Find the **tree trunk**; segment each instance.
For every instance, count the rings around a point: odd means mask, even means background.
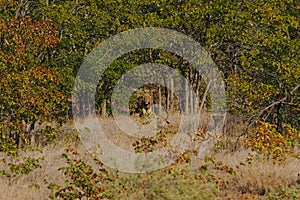
[[[107,113],[106,111],[107,109],[106,108],[107,104],[106,99],[103,99],[102,103],[101,104],[101,117],[107,117]]]
[[[161,86],[158,86],[159,100],[159,107],[158,114],[161,115],[162,113],[161,107],[162,103],[161,92]]]
[[[170,89],[169,102],[170,106],[169,104],[169,112],[174,112],[174,97],[173,99],[174,95],[174,81],[172,77],[170,77]]]
[[[169,77],[165,78],[165,75],[164,78],[164,86],[165,84],[164,90],[165,102],[165,106],[166,112],[169,112],[169,103],[170,105],[169,96],[169,89],[170,91],[169,82]]]

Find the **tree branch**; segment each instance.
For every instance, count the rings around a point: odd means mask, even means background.
[[[250,127],[262,116],[264,112],[268,110],[274,106],[279,104],[281,103],[285,104],[289,104],[291,102],[286,102],[286,101],[288,98],[288,96],[286,96],[276,101],[274,101],[263,109],[257,114],[253,115],[247,120],[247,124],[248,124],[246,128],[238,137],[236,141],[236,143],[235,148],[237,145],[238,140],[239,142],[240,137],[246,134],[249,128]],[[293,88],[289,94],[290,95],[294,94],[295,91],[299,88],[300,88],[300,84]]]

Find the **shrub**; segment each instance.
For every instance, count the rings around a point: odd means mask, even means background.
[[[294,148],[299,147],[300,137],[300,132],[295,129],[293,129],[290,125],[286,124],[283,125],[284,130],[283,134],[277,132],[275,124],[271,124],[267,122],[259,121],[258,120],[256,129],[254,133],[248,133],[248,138],[245,140],[244,145],[250,148],[254,151],[262,155],[262,159],[273,160],[274,162],[283,161],[287,158],[291,156],[300,158],[296,153]]]
[[[78,158],[79,154],[76,149],[75,149],[70,146],[66,148],[66,152],[62,156],[66,161],[68,165],[59,169],[61,171],[62,171],[67,178],[65,181],[65,186],[60,186],[54,183],[49,184],[48,187],[49,189],[56,190],[55,197],[50,196],[51,199],[59,198],[72,200],[77,199],[87,198],[92,200],[96,200],[104,198],[109,192],[104,183],[108,178],[108,171],[102,167],[104,165],[100,161],[96,160],[97,164],[99,168],[97,172],[94,172],[94,169],[84,161]]]

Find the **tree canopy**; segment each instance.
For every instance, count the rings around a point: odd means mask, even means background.
[[[241,115],[248,119],[250,125],[259,119],[276,125],[279,132],[283,132],[282,123],[289,124],[296,128],[300,128],[300,102],[299,29],[300,9],[299,2],[295,0],[239,1],[235,2],[224,0],[211,1],[199,0],[180,1],[172,0],[168,1],[164,0],[151,1],[147,0],[136,1],[130,0],[78,0],[74,1],[62,0],[17,1],[8,0],[0,2],[0,38],[1,42],[0,59],[0,72],[3,77],[0,81],[1,123],[0,129],[5,135],[5,124],[9,124],[10,129],[20,130],[22,126],[22,120],[31,123],[37,120],[56,120],[60,117],[65,117],[70,108],[67,101],[70,97],[74,78],[85,56],[99,44],[111,36],[130,29],[144,27],[160,27],[172,29],[188,35],[201,44],[210,54],[224,76],[228,101],[228,111],[234,114]],[[164,63],[177,69],[186,76],[201,78],[185,61],[170,53],[154,49],[145,49],[125,55],[121,58],[115,61],[105,73],[105,77],[100,80],[96,99],[97,109],[111,115],[110,104],[110,96],[113,88],[120,76],[136,65],[145,62]],[[203,87],[194,87],[201,91],[203,95]],[[188,79],[196,84],[196,79]]]

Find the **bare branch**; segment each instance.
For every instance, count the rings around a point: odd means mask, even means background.
[[[264,113],[264,112],[268,110],[274,106],[280,104],[280,103],[287,104],[288,104],[289,106],[290,102],[286,102],[286,101],[288,98],[288,96],[286,96],[276,101],[274,101],[259,112],[259,113],[252,116],[247,120],[247,124],[248,124],[246,128],[238,137],[236,141],[236,146],[241,136],[242,136],[246,134],[250,126],[251,127]],[[300,84],[299,84],[291,90],[290,95],[294,94],[295,90],[296,92],[299,87],[300,89]]]

